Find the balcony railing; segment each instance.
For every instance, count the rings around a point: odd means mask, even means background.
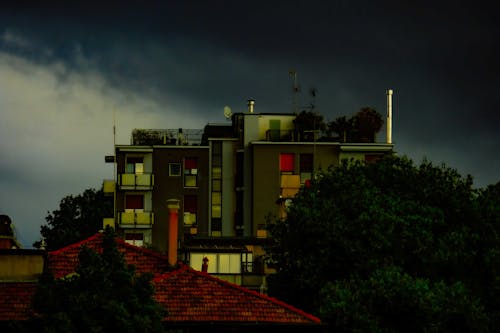
[[[121,212],[117,215],[119,219],[118,224],[122,227],[150,228],[154,222],[154,213],[147,211],[147,212],[135,210],[136,211],[129,211]]]
[[[115,190],[115,181],[113,180],[104,180],[103,183],[103,193],[106,194],[113,194]]]
[[[122,189],[147,190],[151,190],[154,184],[154,174],[118,174],[118,184],[121,190]]]
[[[294,141],[294,131],[292,130],[278,130],[270,129],[266,131],[266,141],[283,142],[290,142]]]

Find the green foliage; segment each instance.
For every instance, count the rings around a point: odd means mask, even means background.
[[[102,190],[88,189],[76,196],[71,195],[64,197],[61,201],[58,209],[47,215],[46,219],[47,225],[42,225],[40,231],[42,238],[45,242],[46,250],[51,251],[79,241],[91,236],[102,228],[102,221],[104,217],[112,216],[112,198],[105,197]],[[32,244],[37,248],[42,247],[42,240]]]
[[[102,255],[90,249],[83,247],[79,255],[79,263],[76,273],[60,279],[54,279],[50,274],[46,274],[41,278],[33,301],[34,321],[42,332],[163,332],[161,321],[164,315],[162,307],[152,299],[154,292],[150,274],[136,275],[134,267],[126,266],[123,256],[116,247],[114,232],[108,227],[105,232]]]
[[[427,279],[417,278],[405,273],[401,273],[400,269],[393,267],[385,267],[375,271],[366,279],[354,278],[327,283],[321,292],[323,306],[320,311],[324,318],[340,328],[349,328],[349,332],[483,332],[488,330],[484,309],[477,298],[473,298],[460,281],[451,285],[441,282],[432,283]]]
[[[326,125],[324,121],[323,116],[317,112],[309,111],[304,110],[298,114],[294,121],[295,128],[299,135],[300,141],[314,141],[314,136],[313,131],[318,131],[318,133],[322,133],[326,129]]]
[[[434,295],[429,304],[419,303],[414,319],[430,320],[440,312],[443,317],[434,329],[430,322],[423,323],[416,330],[450,330],[450,317],[467,318],[468,327],[485,327],[487,319],[491,323],[498,321],[499,262],[500,256],[498,209],[500,204],[497,185],[479,193],[473,189],[471,177],[463,177],[456,171],[445,166],[437,167],[426,161],[417,166],[407,158],[387,157],[373,164],[345,161],[339,166],[319,175],[310,187],[302,189],[296,197],[285,221],[277,221],[270,229],[276,245],[269,249],[270,260],[275,263],[279,273],[269,278],[269,293],[299,307],[317,314],[340,330],[357,327],[361,330],[371,330],[367,323],[373,324],[373,330],[390,331],[399,329],[391,326],[398,317],[389,311],[379,314],[380,303],[397,304],[402,308],[431,296],[414,289],[425,284]],[[425,307],[443,304],[444,300],[437,297],[438,289],[444,299],[452,292],[461,293],[464,304],[447,304],[454,312],[431,311]],[[401,285],[379,284],[380,291],[369,290],[381,279],[400,279]],[[344,297],[349,306],[342,305],[338,297]],[[401,288],[396,294],[388,289]]]
[[[145,129],[134,129],[132,132],[132,139],[133,145],[160,145],[164,143],[163,141],[164,141],[163,135],[160,131]]]
[[[327,123],[327,131],[330,135],[334,133],[338,134],[338,138],[340,142],[375,142],[375,136],[381,129],[384,122],[381,114],[371,107],[363,107],[352,117],[348,119],[345,116],[339,117],[334,120]]]

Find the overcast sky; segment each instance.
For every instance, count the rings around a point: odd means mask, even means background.
[[[288,71],[295,70],[302,91],[299,95],[300,105],[310,104],[309,89],[317,88],[316,107],[328,121],[343,115],[350,116],[364,106],[372,106],[385,115],[385,89],[393,88],[393,139],[397,153],[419,162],[425,157],[437,164],[444,163],[464,175],[471,174],[478,188],[500,181],[500,19],[497,12],[489,2],[405,1],[352,1],[211,1],[147,2],[93,2],[65,5],[42,1],[37,6],[28,1],[0,6],[0,213],[9,215],[15,224],[20,242],[27,248],[40,237],[39,230],[48,212],[58,208],[59,202],[65,195],[82,193],[85,188],[100,188],[103,179],[113,178],[112,166],[104,164],[104,156],[113,153],[113,117],[117,127],[117,143],[128,144],[132,128],[201,128],[208,122],[224,122],[223,109],[226,104],[236,112],[245,111],[247,99],[254,98],[256,112],[288,112],[292,110],[292,78]]]

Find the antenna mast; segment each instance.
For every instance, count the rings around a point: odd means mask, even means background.
[[[297,83],[297,72],[293,69],[289,71],[289,73],[292,77],[292,112],[294,113],[298,113],[298,102],[297,97],[298,99],[298,94],[300,91],[300,89]]]

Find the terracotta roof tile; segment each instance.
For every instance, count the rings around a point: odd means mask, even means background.
[[[174,322],[237,322],[303,324],[320,324],[319,318],[315,317],[278,300],[211,276],[209,274],[193,270],[184,264],[180,269],[157,277],[153,280],[156,292],[155,299],[166,308],[167,314],[165,321]]]
[[[169,268],[167,257],[148,250],[127,244],[122,239],[117,239],[118,248],[124,255],[127,263],[135,265],[138,273],[151,272],[156,276],[153,280],[155,288],[155,299],[166,308],[167,314],[164,321],[174,323],[200,323],[229,322],[246,324],[250,323],[315,325],[321,323],[318,318],[293,307],[274,298],[266,296],[237,285],[216,278],[206,273],[196,271],[183,264],[176,270],[165,273]],[[31,299],[36,287],[36,282],[0,282],[0,320],[22,320],[28,318]],[[100,251],[103,234],[99,233],[81,242],[48,253],[48,266],[52,271],[55,277],[62,277],[74,272],[77,264],[78,254],[82,246],[86,246],[95,250]]]
[[[36,282],[0,282],[0,321],[13,320],[25,320],[29,317],[29,313],[31,306],[31,299],[36,287]]]
[[[101,232],[96,234],[80,242],[73,244],[54,251],[49,252],[48,257],[48,266],[56,278],[65,276],[74,272],[78,262],[78,255],[83,245],[97,251],[102,251],[101,247],[103,235]],[[161,274],[169,270],[168,258],[156,252],[129,244],[120,238],[116,238],[117,246],[120,252],[123,253],[126,261],[130,265],[134,265],[137,273],[141,274],[147,272],[153,273],[154,275]]]

